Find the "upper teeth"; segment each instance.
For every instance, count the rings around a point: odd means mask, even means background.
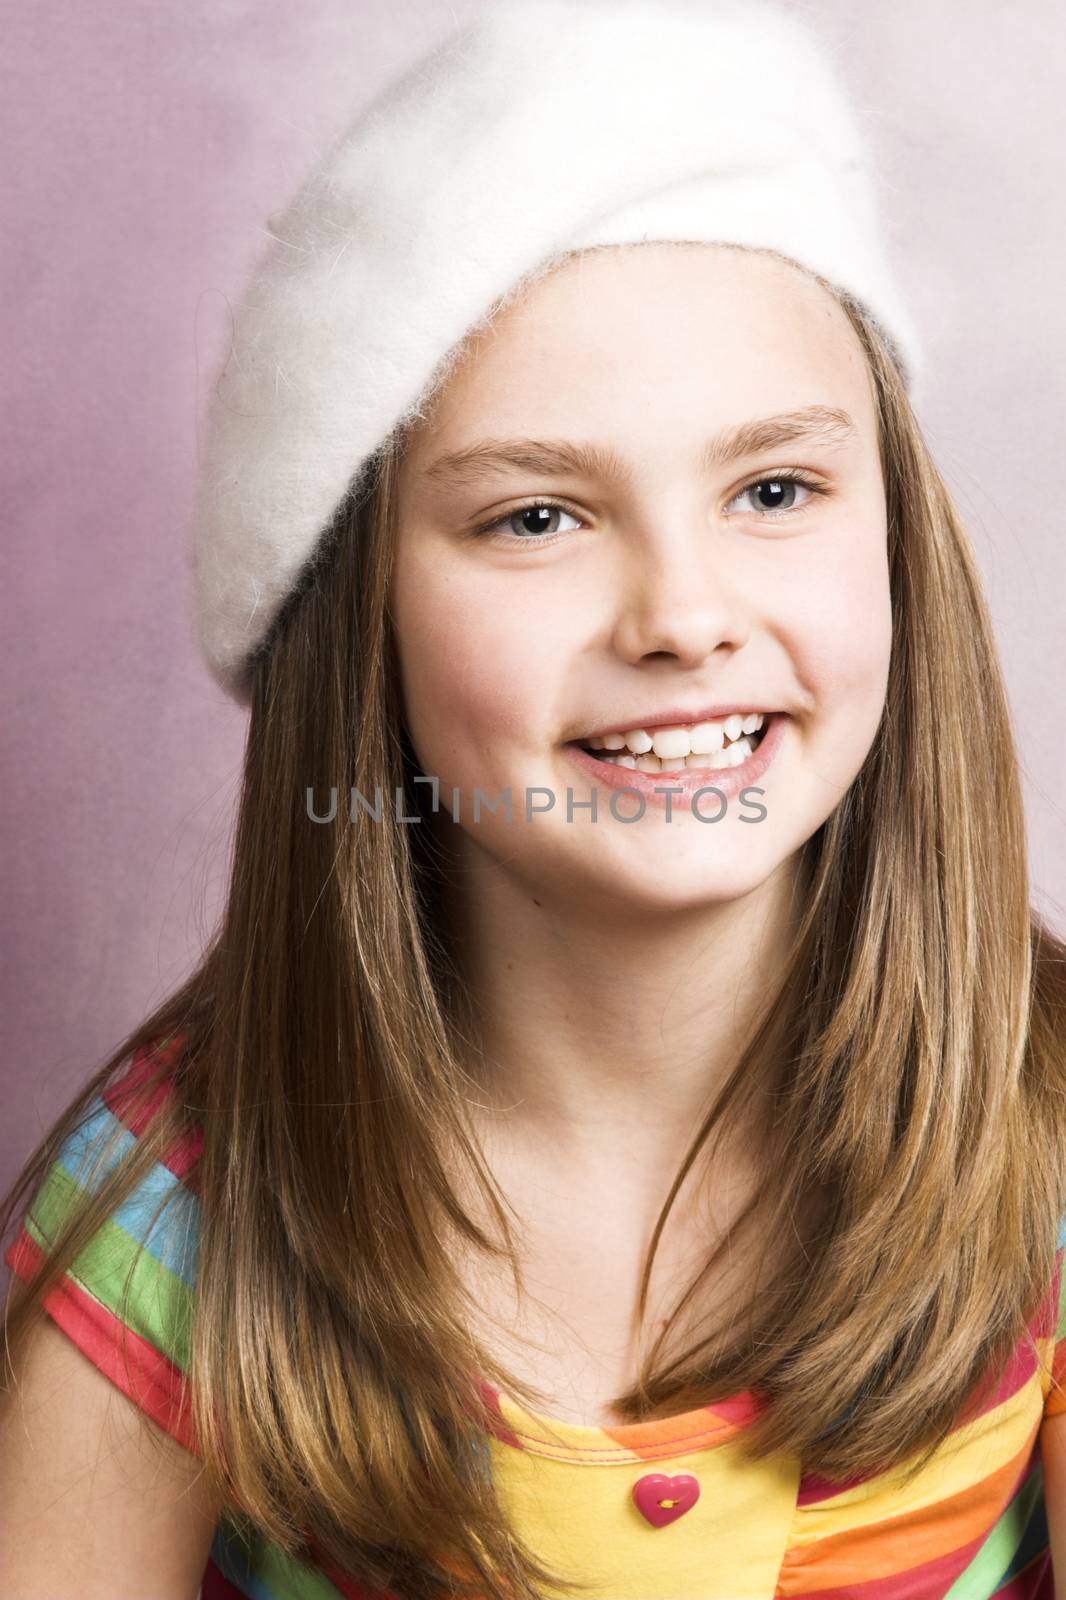
[[[692,754],[713,754],[721,751],[726,739],[735,740],[762,728],[765,718],[765,713],[752,712],[745,715],[733,714],[721,721],[712,721],[658,728],[650,733],[642,728],[591,738],[585,742],[590,749],[617,751],[626,749],[636,756],[652,753],[662,759],[684,758]]]

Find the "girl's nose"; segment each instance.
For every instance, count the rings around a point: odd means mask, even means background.
[[[720,649],[737,650],[750,636],[753,609],[737,574],[712,552],[710,532],[702,528],[697,539],[676,541],[670,549],[663,540],[635,555],[622,583],[617,605],[614,646],[621,658],[634,663],[653,655],[669,655],[685,666],[696,666]]]

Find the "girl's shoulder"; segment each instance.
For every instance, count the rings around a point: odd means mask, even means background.
[[[155,1158],[136,1186],[96,1230],[43,1300],[43,1309],[91,1361],[157,1424],[194,1451],[187,1382],[200,1212],[196,1169],[203,1138],[196,1124]],[[77,1126],[63,1141],[39,1185],[4,1258],[14,1273],[27,1282],[35,1277],[68,1217],[128,1157],[176,1090],[174,1071],[181,1052],[182,1037],[174,1035],[134,1052],[121,1071],[91,1102]],[[159,1076],[160,1060],[172,1069]]]

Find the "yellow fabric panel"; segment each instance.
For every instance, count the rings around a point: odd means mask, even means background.
[[[738,1445],[731,1441],[713,1449],[646,1460],[599,1462],[561,1460],[492,1440],[492,1473],[517,1533],[563,1577],[578,1574],[592,1584],[586,1600],[722,1600],[766,1600],[774,1591],[794,1516],[799,1477],[799,1461],[742,1462]],[[657,1528],[646,1522],[632,1499],[632,1486],[647,1473],[691,1473],[700,1483],[699,1501],[674,1522]]]

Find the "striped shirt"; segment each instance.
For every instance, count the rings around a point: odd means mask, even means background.
[[[963,1419],[920,1475],[902,1488],[888,1472],[841,1482],[802,1472],[798,1461],[784,1455],[755,1464],[742,1458],[739,1438],[760,1407],[750,1391],[671,1418],[605,1428],[548,1420],[490,1389],[494,1424],[486,1444],[497,1489],[517,1531],[558,1573],[590,1582],[589,1600],[929,1600],[1054,1600],[1040,1452],[1041,1420],[1066,1410],[1066,1395],[1051,1386],[1066,1377],[1066,1285],[1063,1281],[1064,1223],[1048,1294],[1028,1327],[1036,1352],[1023,1337],[996,1392]],[[49,1315],[107,1377],[184,1447],[195,1452],[187,1385],[199,1207],[196,1180],[199,1134],[175,1145],[88,1243],[44,1302]],[[20,1278],[32,1278],[68,1208],[111,1169],[89,1165],[98,1144],[121,1126],[114,1162],[130,1149],[170,1085],[136,1116],[126,1101],[148,1063],[141,1052],[93,1104],[91,1120],[63,1143],[4,1258]],[[249,1543],[222,1514],[203,1576],[200,1600],[287,1600],[368,1599],[358,1584],[313,1560],[294,1560],[264,1538]],[[118,1320],[124,1281],[137,1244],[144,1245],[123,1320]]]

